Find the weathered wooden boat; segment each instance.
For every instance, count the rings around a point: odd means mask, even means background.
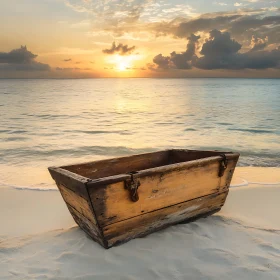
[[[67,206],[75,221],[91,238],[107,248],[147,234],[177,223],[190,221],[219,211],[224,204],[228,193],[230,183],[239,157],[239,153],[212,151],[204,151],[171,149],[164,151],[103,160],[68,166],[56,167],[50,167],[49,172],[56,183]]]

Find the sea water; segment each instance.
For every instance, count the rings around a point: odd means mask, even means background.
[[[61,79],[15,80],[1,79],[0,87],[0,187],[48,189],[54,188],[54,184],[47,171],[48,166],[76,163],[124,155],[148,152],[170,148],[236,151],[241,154],[238,166],[280,166],[280,79]]]

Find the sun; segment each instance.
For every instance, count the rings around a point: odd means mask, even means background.
[[[108,57],[107,62],[114,66],[115,70],[119,72],[130,71],[132,71],[134,66],[134,62],[137,60],[139,60],[139,55],[125,55],[115,54],[114,56]]]
[[[130,69],[132,64],[132,57],[130,56],[123,56],[118,54],[113,57],[113,58],[115,66],[117,71],[126,71]]]
[[[125,71],[130,69],[131,63],[130,63],[127,61],[119,61],[116,65],[116,69],[119,71]]]

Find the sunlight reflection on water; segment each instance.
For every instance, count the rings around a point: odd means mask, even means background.
[[[0,181],[9,182],[16,176],[29,177],[21,172],[29,172],[33,168],[40,172],[48,166],[142,152],[168,148],[227,149],[241,152],[240,165],[279,166],[280,144],[280,80],[226,79],[93,79],[89,80],[0,80],[1,137],[0,152]],[[32,178],[37,182],[43,181]],[[28,184],[30,180],[24,179]]]

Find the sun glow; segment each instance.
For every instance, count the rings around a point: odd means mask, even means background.
[[[140,59],[140,56],[138,55],[132,55],[124,56],[117,54],[114,55],[110,57],[108,57],[107,62],[113,66],[116,71],[121,72],[126,71],[130,71],[134,70],[135,66],[134,63],[135,61]]]

